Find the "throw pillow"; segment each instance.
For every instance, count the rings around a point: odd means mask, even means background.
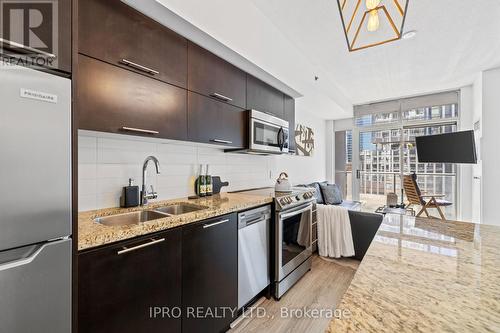
[[[308,184],[307,187],[310,187],[315,189],[315,193],[314,195],[316,199],[316,203],[319,204],[324,204],[324,198],[323,198],[320,186],[324,184],[326,185],[326,182],[318,183],[320,182],[313,182],[315,183]]]
[[[342,194],[338,185],[334,184],[322,184],[320,185],[325,204],[333,205],[337,205],[342,203]]]

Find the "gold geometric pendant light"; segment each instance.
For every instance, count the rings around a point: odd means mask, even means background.
[[[401,38],[405,21],[409,0],[337,0],[346,39],[349,51],[355,51],[383,44],[397,40]]]

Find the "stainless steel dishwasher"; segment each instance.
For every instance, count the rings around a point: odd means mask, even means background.
[[[269,233],[270,229],[269,225],[271,218],[271,206],[265,206],[243,212],[238,214],[238,308],[241,308],[268,286],[270,285],[269,257],[270,259]]]

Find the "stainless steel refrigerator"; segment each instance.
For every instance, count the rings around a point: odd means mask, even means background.
[[[68,79],[27,68],[9,65],[0,60],[0,332],[48,332],[55,333],[71,331],[71,145],[71,83]]]

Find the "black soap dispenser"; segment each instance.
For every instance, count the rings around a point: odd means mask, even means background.
[[[123,208],[135,207],[139,206],[139,186],[137,186],[133,184],[134,180],[131,178],[129,178],[129,185],[125,187],[123,187],[122,194],[120,198],[120,206]]]

